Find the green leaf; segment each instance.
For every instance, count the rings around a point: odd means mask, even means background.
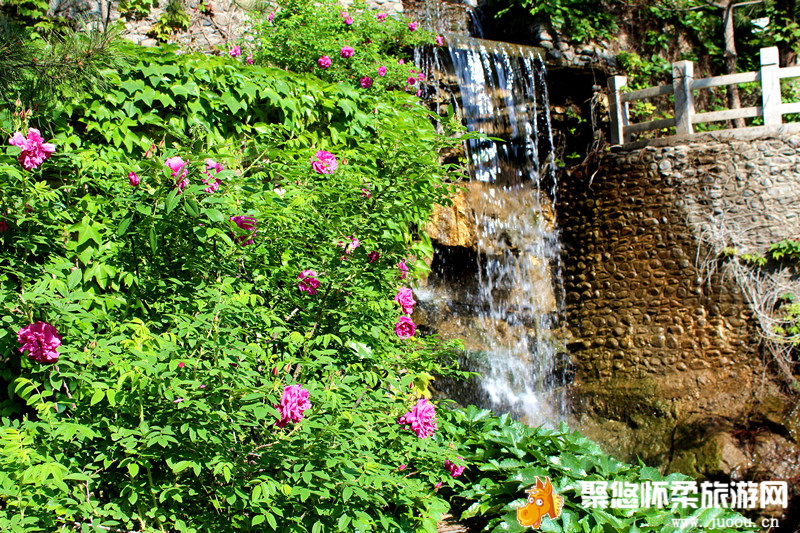
[[[114,389],[109,388],[106,392],[106,396],[108,400],[109,405],[113,407],[117,406],[116,405],[116,397],[117,391]]]
[[[102,244],[102,239],[94,224],[86,217],[84,217],[81,222],[70,227],[69,231],[78,231],[77,245],[80,246],[86,242],[91,240],[98,244]]]
[[[133,219],[133,213],[131,215],[122,219],[119,224],[116,234],[121,237],[125,235]]]
[[[187,214],[192,217],[197,217],[199,214],[199,206],[197,202],[194,198],[188,198],[184,204],[184,208]]]
[[[133,101],[140,101],[144,103],[148,108],[152,107],[153,100],[158,95],[152,87],[145,87],[143,90],[137,93],[133,97]]]
[[[83,272],[79,269],[74,269],[70,274],[67,279],[67,287],[71,290],[79,285],[83,278]]]
[[[155,254],[158,250],[158,240],[157,235],[155,230],[155,226],[151,226],[149,230],[149,242],[151,250]]]
[[[145,85],[143,81],[138,79],[128,79],[120,83],[120,87],[129,93],[129,95],[133,95],[136,92],[144,89]]]
[[[208,219],[213,222],[221,222],[226,219],[223,214],[219,210],[215,209],[204,209],[203,212]]]
[[[165,209],[166,213],[170,213],[177,205],[181,201],[182,193],[178,187],[172,189],[168,195],[166,200]]]
[[[90,405],[92,406],[100,402],[105,396],[106,391],[101,389],[100,390],[96,390],[93,394],[90,400]]]
[[[244,108],[244,105],[234,96],[229,92],[225,92],[221,97],[222,100],[230,110],[234,115],[240,110]]]

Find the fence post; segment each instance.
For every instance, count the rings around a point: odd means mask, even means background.
[[[762,97],[762,108],[764,123],[765,126],[774,126],[782,124],[780,83],[779,72],[779,53],[777,47],[761,48],[760,53],[761,66],[760,70]]]
[[[611,142],[616,145],[623,144],[628,140],[624,133],[624,126],[628,124],[627,108],[621,101],[621,90],[627,83],[627,76],[614,76],[608,79],[608,84],[610,96]]]
[[[693,63],[690,61],[679,61],[672,64],[676,130],[677,135],[687,135],[693,133],[692,118],[694,114],[694,106],[692,90],[691,90],[693,79]]]

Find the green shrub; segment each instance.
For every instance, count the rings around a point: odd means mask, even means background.
[[[558,520],[543,520],[541,530],[551,532],[671,532],[684,531],[687,526],[672,519],[698,519],[695,527],[702,528],[728,520],[741,519],[740,515],[728,509],[702,507],[694,509],[672,504],[669,508],[643,507],[632,509],[590,507],[582,504],[581,482],[588,481],[624,482],[687,481],[690,477],[675,473],[663,477],[655,468],[624,464],[603,453],[597,444],[563,426],[556,430],[529,427],[504,415],[499,417],[491,415],[489,411],[469,407],[447,413],[447,421],[440,425],[462,446],[458,452],[470,466],[462,479],[466,489],[453,494],[452,502],[462,511],[461,518],[482,517],[486,523],[485,531],[522,533],[531,529],[521,527],[517,521],[516,509],[525,504],[527,490],[536,485],[536,478],[551,478],[556,492],[565,498],[564,508]],[[743,527],[738,531],[757,531],[754,527]]]
[[[355,2],[345,10],[336,2],[318,2],[311,0],[281,0],[273,13],[274,18],[264,20],[257,28],[255,59],[296,72],[311,73],[324,80],[342,82],[355,87],[362,87],[361,80],[369,78],[369,86],[363,89],[377,93],[387,88],[416,93],[426,74],[420,75],[411,60],[414,47],[435,44],[434,34],[417,27],[413,21],[405,17],[382,15],[366,8],[363,2]],[[346,46],[353,50],[352,56],[342,57],[342,51]],[[330,59],[329,67],[321,66],[319,60],[324,56]],[[383,76],[378,72],[381,67],[385,68]]]
[[[402,284],[396,264],[409,257],[410,228],[424,223],[434,203],[446,202],[451,192],[447,170],[438,164],[439,142],[424,108],[402,93],[380,99],[366,93],[224,58],[173,54],[142,50],[139,63],[118,74],[118,90],[88,95],[64,106],[43,137],[56,144],[56,153],[34,172],[22,170],[15,158],[20,149],[9,146],[0,157],[0,217],[7,226],[0,255],[0,298],[5,310],[0,338],[4,387],[0,469],[0,530],[29,532],[98,527],[163,531],[259,531],[268,526],[287,531],[435,531],[435,517],[448,506],[433,490],[444,471],[448,437],[421,439],[397,422],[422,392],[414,384],[417,376],[445,370],[433,339],[399,339],[392,329],[402,313],[392,298]],[[38,320],[52,324],[63,338],[56,364],[38,363],[20,354],[17,332]],[[308,390],[312,407],[299,422],[279,429],[277,405],[284,387],[298,383]],[[331,174],[315,173],[310,161],[320,149],[335,153],[340,167]],[[188,185],[181,191],[165,161],[174,156],[188,162]],[[315,295],[299,290],[298,274],[313,269],[321,283]],[[208,193],[207,157],[223,164],[218,191]],[[230,221],[238,215],[255,218],[255,233]],[[399,464],[414,464],[414,476],[398,470]],[[131,186],[128,173],[138,174],[139,186]],[[165,108],[160,114],[151,109],[156,100]]]

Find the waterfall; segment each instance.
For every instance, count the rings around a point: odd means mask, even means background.
[[[467,128],[501,140],[473,138],[467,141],[466,152],[471,180],[467,192],[474,233],[472,250],[442,246],[437,251],[428,285],[417,290],[431,327],[444,336],[462,338],[466,349],[461,365],[482,375],[472,386],[444,386],[448,395],[463,403],[473,403],[500,412],[508,412],[532,425],[558,423],[566,416],[565,356],[558,340],[560,297],[560,247],[554,214],[556,187],[553,164],[553,142],[550,128],[544,65],[529,47],[448,36],[449,56],[436,57],[426,68],[449,72],[441,75],[459,101],[461,115]]]

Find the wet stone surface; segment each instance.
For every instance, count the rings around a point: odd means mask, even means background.
[[[564,247],[566,304],[570,354],[576,372],[572,395],[577,427],[606,445],[607,450],[625,460],[640,457],[649,463],[698,476],[763,475],[771,471],[800,473],[798,466],[782,464],[775,458],[797,456],[796,442],[784,437],[795,428],[795,398],[785,393],[787,380],[764,353],[745,278],[723,251],[733,249],[738,254],[765,254],[771,242],[800,237],[800,136],[791,135],[753,142],[704,140],[673,147],[651,147],[606,154],[591,184],[584,179],[568,179],[562,185],[557,212]],[[765,425],[769,428],[758,432],[758,442],[752,439],[753,428]]]

